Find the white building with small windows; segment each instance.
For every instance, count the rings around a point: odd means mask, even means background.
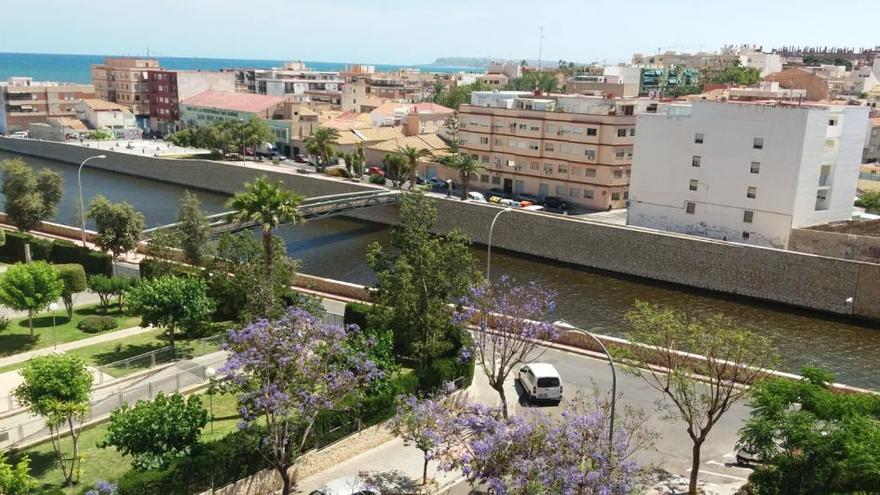
[[[790,229],[851,219],[868,116],[867,107],[786,104],[780,103],[695,101],[689,104],[668,105],[655,114],[643,113],[638,116],[627,223],[632,225],[770,247],[787,248]]]

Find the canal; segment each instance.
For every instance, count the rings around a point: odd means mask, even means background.
[[[804,364],[818,365],[833,370],[839,381],[852,385],[880,389],[880,329],[874,324],[848,320],[825,314],[641,279],[587,269],[497,251],[493,253],[493,274],[506,273],[519,280],[533,280],[558,291],[558,316],[573,324],[605,334],[622,336],[625,328],[624,316],[635,301],[640,299],[702,314],[721,313],[771,338],[784,358],[784,370],[796,372]],[[389,240],[389,229],[381,225],[336,217],[308,222],[300,226],[279,228],[291,256],[302,261],[302,271],[309,274],[369,285],[376,279],[364,260],[367,246],[375,240],[386,245]],[[102,194],[114,201],[127,201],[144,214],[149,227],[173,222],[184,187],[94,169],[84,168],[83,173],[83,189],[86,205],[95,194]],[[78,225],[78,202],[75,166],[53,161],[24,157],[32,167],[53,169],[64,175],[65,193],[57,218],[57,222]],[[203,191],[195,191],[207,211],[214,213],[222,210],[226,196]],[[475,247],[473,252],[483,267],[485,262],[485,249]],[[0,151],[0,160],[17,156]]]

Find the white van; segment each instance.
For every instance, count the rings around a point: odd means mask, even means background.
[[[523,366],[520,370],[518,375],[518,379],[526,394],[529,402],[542,401],[561,402],[563,389],[561,382],[561,377],[553,365],[548,363],[531,363]]]

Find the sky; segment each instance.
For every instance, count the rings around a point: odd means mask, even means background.
[[[824,45],[866,47],[880,45],[876,21],[880,16],[880,0],[744,0],[734,1],[700,0],[546,0],[529,2],[518,0],[128,0],[91,0],[83,3],[66,0],[30,0],[18,8],[3,7],[0,52],[67,53],[113,55],[145,55],[147,48],[154,56],[187,56],[211,58],[296,59],[319,61],[406,64],[429,63],[440,56],[463,56],[519,59],[538,59],[540,26],[544,27],[543,59],[583,62],[616,62],[629,60],[632,54],[671,50],[683,51],[714,50],[725,44],[757,43],[767,48],[783,45]]]

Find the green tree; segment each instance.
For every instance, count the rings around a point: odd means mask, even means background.
[[[462,184],[462,200],[466,199],[469,191],[471,180],[480,176],[480,173],[486,170],[484,166],[472,156],[468,154],[461,154],[456,156],[449,166],[458,171]]]
[[[32,357],[21,370],[20,373],[24,381],[13,393],[18,402],[44,418],[50,430],[50,435],[57,464],[61,467],[66,486],[71,486],[78,481],[81,471],[82,457],[79,451],[79,439],[82,423],[88,410],[92,380],[92,375],[81,358],[67,354]],[[70,444],[70,452],[65,452],[64,444],[65,438]]]
[[[125,404],[111,413],[110,420],[105,439],[97,445],[101,448],[114,447],[122,455],[132,456],[131,466],[136,470],[165,469],[172,460],[189,454],[198,443],[202,428],[207,424],[208,415],[198,395],[193,395],[186,399],[179,393],[164,395],[161,391],[153,401],[138,401],[134,407]]]
[[[429,363],[453,348],[454,335],[460,330],[452,320],[452,308],[448,305],[464,296],[469,286],[480,278],[470,251],[468,239],[455,229],[443,238],[430,233],[437,216],[435,201],[419,192],[403,196],[400,207],[401,224],[391,232],[391,250],[387,251],[375,242],[368,248],[368,263],[378,276],[377,304],[369,318],[370,328],[394,330],[395,351],[416,361],[420,370],[424,370]]]
[[[383,167],[386,173],[386,177],[392,180],[392,187],[399,189],[408,173],[406,159],[398,153],[391,153],[383,156]]]
[[[461,121],[456,111],[445,123],[449,138],[444,138],[451,153],[458,154],[461,141],[460,135],[461,127]]]
[[[34,312],[44,309],[62,295],[64,285],[55,267],[44,261],[35,261],[27,264],[17,263],[9,267],[0,277],[0,304],[17,311],[27,311],[29,328],[31,337],[34,338],[33,316]]]
[[[99,303],[102,313],[107,314],[112,297],[115,295],[116,287],[112,278],[102,274],[96,274],[88,277],[88,287],[90,291],[99,296]]]
[[[227,206],[235,210],[234,220],[240,222],[253,222],[261,225],[264,253],[265,251],[266,274],[271,276],[273,255],[272,231],[280,225],[288,223],[296,224],[302,222],[302,217],[299,212],[298,207],[303,198],[289,190],[284,188],[280,181],[272,182],[265,176],[256,177],[254,182],[245,183],[245,191],[237,193],[228,201]]]
[[[455,110],[459,109],[460,105],[470,103],[471,95],[472,91],[487,91],[492,89],[486,82],[478,81],[469,85],[458,86],[445,91],[436,103]]]
[[[15,465],[10,464],[7,459],[5,453],[0,452],[0,494],[5,495],[27,495],[33,492],[37,488],[38,484],[37,480],[29,474],[30,458],[26,455],[21,457]]]
[[[821,493],[879,493],[880,487],[880,397],[870,394],[836,392],[832,389],[833,375],[823,370],[812,368],[803,368],[803,379],[796,381],[786,378],[776,378],[764,381],[751,389],[751,417],[743,428],[741,442],[757,452],[763,463],[749,478],[751,493],[779,495],[803,495]]]
[[[402,157],[406,161],[409,173],[409,189],[413,190],[416,184],[416,178],[418,170],[418,162],[423,159],[432,158],[433,156],[430,150],[423,148],[419,148],[408,145],[397,148],[396,153]]]
[[[179,245],[183,252],[187,262],[196,266],[202,265],[209,252],[209,242],[211,234],[210,226],[199,200],[195,194],[185,191],[177,213],[177,235]]]
[[[61,296],[69,319],[72,318],[73,314],[74,298],[77,293],[85,291],[88,287],[87,282],[87,277],[83,266],[79,264],[59,264],[55,266],[63,285]]]
[[[364,159],[362,154],[362,150],[350,153],[343,153],[339,155],[345,162],[346,168],[352,177],[357,178],[361,177],[363,174],[363,167]]]
[[[42,221],[54,218],[57,210],[57,206],[63,196],[63,179],[59,173],[46,169],[37,174],[21,159],[16,158],[2,161],[3,177],[3,183],[0,189],[5,198],[5,204],[4,208],[10,222],[21,231],[29,231],[37,228]]]
[[[90,140],[102,141],[112,140],[115,136],[111,131],[104,129],[98,129],[90,131],[88,136]]]
[[[132,276],[115,276],[111,278],[112,295],[117,298],[117,306],[120,311],[124,310],[125,297],[128,291],[139,285],[139,279]]]
[[[446,88],[445,87],[444,82],[438,79],[433,82],[431,93],[431,101],[439,104],[443,97]]]
[[[722,84],[734,84],[740,86],[748,86],[756,84],[761,80],[761,74],[759,69],[751,67],[746,67],[735,65],[723,69],[712,74],[709,79],[712,82]]]
[[[145,281],[127,292],[128,304],[130,311],[141,316],[143,326],[152,325],[165,327],[172,347],[175,343],[175,330],[179,328],[186,332],[193,332],[208,320],[215,307],[214,301],[208,297],[206,283],[202,280],[193,278],[172,276],[165,276]]]
[[[553,73],[545,72],[533,72],[524,73],[521,77],[509,80],[505,88],[506,90],[527,91],[532,91],[539,90],[548,93],[558,92],[560,89],[557,80]]]
[[[324,166],[328,165],[335,152],[335,147],[338,143],[340,136],[339,129],[322,127],[316,130],[313,135],[306,139],[305,144],[309,153],[319,156],[320,164]]]
[[[880,211],[880,191],[866,191],[857,198],[855,202],[855,206],[861,207],[871,212]]]
[[[631,327],[628,338],[639,345],[629,347],[624,356],[632,365],[627,370],[640,377],[650,386],[660,392],[671,405],[669,417],[681,419],[687,426],[686,431],[692,442],[692,464],[689,489],[690,495],[697,495],[701,448],[712,428],[731,407],[746,396],[749,387],[767,377],[777,360],[774,347],[765,337],[739,327],[733,322],[721,316],[693,317],[682,312],[637,300],[633,310],[625,315]],[[703,357],[695,359],[694,355]]]
[[[87,216],[95,220],[97,231],[96,243],[101,249],[111,251],[115,257],[134,249],[139,241],[144,229],[144,216],[126,202],[118,203],[112,203],[104,196],[98,195],[91,202]]]
[[[265,120],[257,118],[253,118],[244,123],[233,121],[231,130],[233,134],[237,131],[244,136],[244,142],[245,146],[250,147],[255,150],[264,143],[275,143],[276,139],[274,132]]]

